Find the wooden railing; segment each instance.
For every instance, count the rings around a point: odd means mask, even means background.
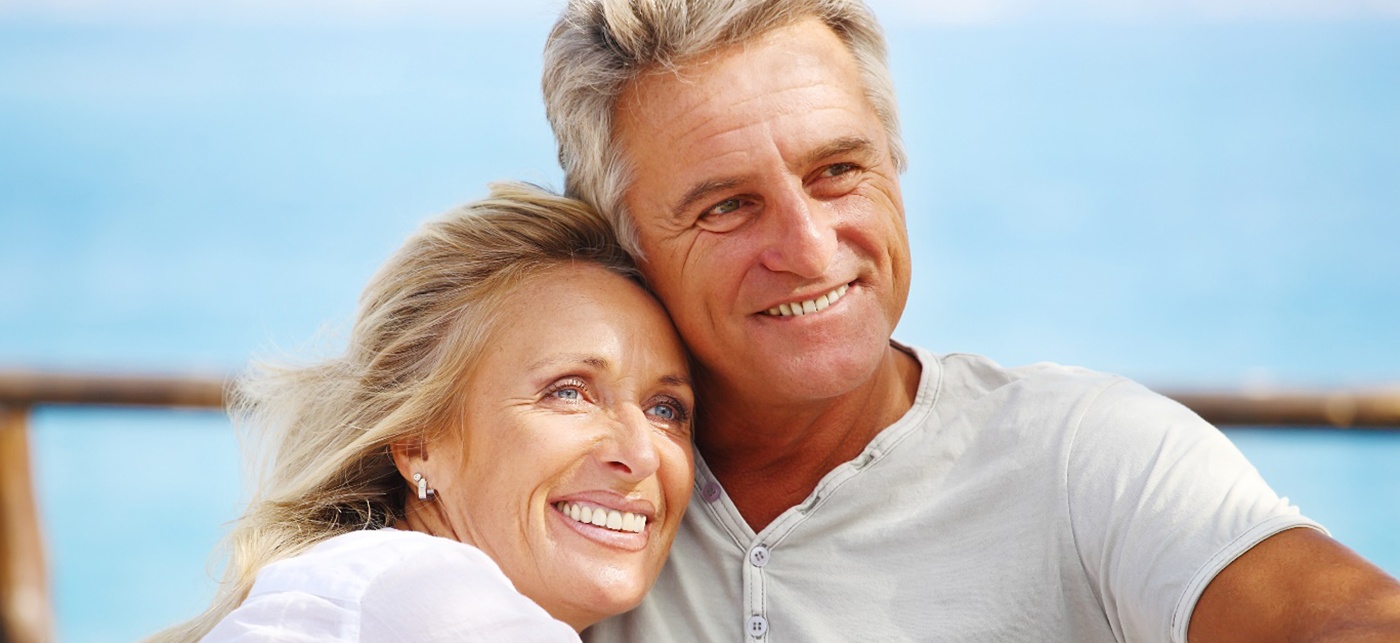
[[[27,425],[29,412],[38,405],[82,405],[172,407],[222,409],[226,378],[202,376],[85,375],[42,372],[0,371],[0,642],[27,643],[52,640],[53,630],[45,553],[33,488]],[[1388,389],[1339,391],[1165,392],[1216,425],[1236,427],[1327,427],[1339,429],[1400,430],[1400,386]]]
[[[12,371],[0,373],[0,643],[39,643],[53,640],[54,632],[44,542],[35,499],[28,426],[29,412],[38,405],[92,405],[202,408],[214,410],[223,409],[224,379],[217,377],[162,377],[119,375],[85,375]]]
[[[1360,391],[1337,391],[1265,390],[1236,392],[1162,391],[1189,408],[1214,425],[1236,428],[1282,427],[1393,430],[1400,430],[1400,386]]]

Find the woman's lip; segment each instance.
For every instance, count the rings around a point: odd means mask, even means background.
[[[628,498],[610,491],[587,491],[571,493],[548,499],[549,505],[556,505],[561,502],[580,503],[622,512],[643,515],[650,521],[655,519],[657,515],[656,505],[649,500],[640,498]]]
[[[641,533],[616,531],[607,528],[579,522],[560,512],[555,506],[551,504],[550,512],[558,521],[563,523],[563,527],[572,531],[587,539],[605,546],[632,552],[644,550],[648,544],[653,525],[649,519],[647,525]]]

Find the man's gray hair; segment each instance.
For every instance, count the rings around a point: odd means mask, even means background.
[[[885,41],[875,17],[861,0],[570,0],[547,40],[544,55],[543,90],[547,114],[555,134],[568,194],[590,203],[610,220],[621,244],[631,255],[641,258],[635,223],[625,210],[621,197],[633,177],[614,138],[613,113],[618,98],[638,77],[659,70],[676,69],[697,57],[753,40],[771,31],[809,17],[820,19],[846,43],[860,70],[864,93],[886,129],[893,162],[900,171],[906,162],[900,138],[893,86],[887,63]]]

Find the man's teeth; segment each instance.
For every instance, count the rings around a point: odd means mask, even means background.
[[[641,533],[645,530],[647,519],[645,515],[562,501],[554,504],[556,509],[566,516],[576,521],[618,531]]]
[[[847,292],[850,284],[844,284],[815,299],[791,304],[785,303],[766,311],[769,316],[799,316],[820,311],[834,303]]]

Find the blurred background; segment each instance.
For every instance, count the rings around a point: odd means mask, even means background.
[[[1400,0],[946,0],[870,0],[888,33],[910,166],[903,183],[915,262],[913,293],[896,338],[941,352],[977,352],[1009,365],[1048,360],[1118,372],[1163,389],[1369,388],[1400,382]],[[0,369],[229,374],[256,357],[308,357],[339,350],[361,286],[418,223],[456,204],[484,195],[487,181],[512,178],[563,186],[539,95],[540,49],[561,0],[326,1],[0,0]],[[197,613],[212,596],[220,560],[211,553],[243,497],[236,441],[226,419],[214,412],[39,407],[30,419],[33,478],[45,537],[60,641],[126,641]],[[1400,571],[1400,433],[1249,429],[1227,431],[1278,491],[1394,576]]]

